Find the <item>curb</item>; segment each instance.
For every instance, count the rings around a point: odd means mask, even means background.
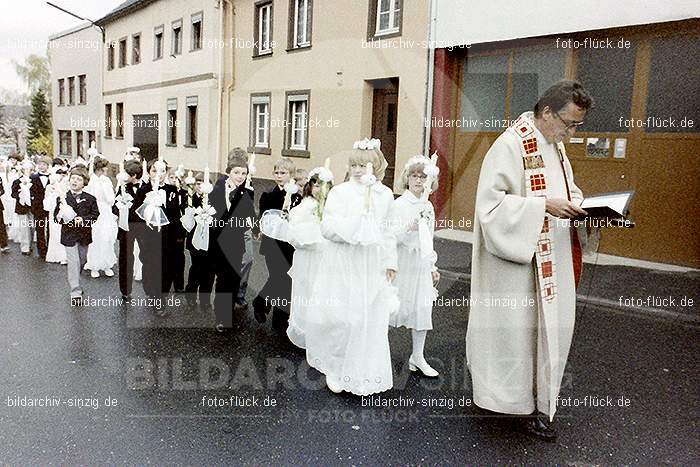
[[[694,327],[700,327],[700,316],[660,308],[650,307],[626,307],[620,306],[618,302],[608,299],[577,294],[577,303],[581,303],[585,305],[589,304],[603,310],[627,316],[638,317],[676,323],[683,325]],[[454,271],[440,269],[440,274],[445,278],[466,283],[470,283],[471,274],[454,272]]]

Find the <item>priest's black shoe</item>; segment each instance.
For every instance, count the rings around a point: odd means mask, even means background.
[[[542,413],[536,412],[531,415],[525,422],[525,427],[526,431],[529,435],[548,442],[554,442],[557,438],[557,434],[553,426],[553,423],[549,421],[548,417]]]
[[[253,305],[254,317],[260,324],[265,323],[267,318],[267,314],[270,308],[266,301],[263,297],[257,296],[253,301]]]

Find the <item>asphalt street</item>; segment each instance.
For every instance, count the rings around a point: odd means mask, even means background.
[[[16,248],[0,259],[0,463],[12,465],[65,464],[103,464],[394,465],[433,464],[450,465],[524,463],[578,465],[700,465],[698,434],[698,347],[700,328],[690,324],[612,311],[589,304],[579,306],[575,334],[561,394],[562,402],[558,415],[559,440],[555,445],[533,440],[518,430],[516,419],[490,416],[471,405],[471,383],[464,363],[468,306],[459,306],[469,295],[469,283],[457,274],[445,274],[440,284],[442,302],[434,309],[434,330],[429,334],[425,353],[442,376],[432,381],[408,373],[411,335],[404,329],[390,331],[395,388],[371,400],[328,392],[319,373],[305,365],[303,353],[266,325],[258,326],[249,310],[235,316],[235,332],[221,337],[210,330],[213,317],[196,307],[172,306],[170,316],[161,319],[140,303],[120,306],[117,279],[83,277],[87,296],[95,300],[91,306],[70,308],[64,267],[21,256]],[[262,284],[266,271],[260,257],[254,263],[249,296]],[[136,298],[144,295],[137,284]]]

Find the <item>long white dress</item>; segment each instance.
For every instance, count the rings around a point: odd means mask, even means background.
[[[295,247],[292,265],[288,273],[292,280],[292,300],[287,335],[292,343],[301,348],[306,348],[305,337],[306,322],[312,291],[321,259],[324,245],[328,242],[322,237],[320,221],[317,213],[318,203],[313,197],[308,196],[303,199],[300,204],[291,209],[289,215],[289,243]]]
[[[6,172],[2,173],[4,188],[5,186],[5,193],[1,200],[4,206],[4,220],[7,227],[7,233],[9,241],[20,242],[19,218],[15,211],[16,201],[11,195],[13,182],[20,177],[20,173],[14,167]]]
[[[84,190],[96,197],[99,210],[99,216],[92,229],[92,243],[88,246],[87,261],[84,269],[94,271],[102,271],[113,268],[117,261],[115,250],[115,245],[118,227],[117,218],[112,211],[115,200],[114,188],[110,179],[105,175],[94,175]]]
[[[46,187],[43,203],[44,210],[49,212],[49,239],[46,257],[45,261],[51,263],[56,263],[67,264],[67,259],[65,247],[61,243],[61,224],[56,222],[53,215],[59,194],[55,183],[49,183]]]
[[[556,267],[553,272],[557,282],[556,326],[549,326],[544,319],[541,293],[539,293],[534,257],[539,248],[538,237],[545,224],[545,197],[526,197],[527,192],[520,138],[507,130],[498,137],[484,158],[477,188],[472,263],[470,310],[466,341],[467,362],[472,377],[473,399],[478,406],[492,411],[514,414],[530,414],[536,409],[553,417],[553,401],[550,395],[558,393],[573,334],[575,315],[576,296],[569,221],[555,218],[547,223],[552,234],[552,249],[556,256]],[[581,190],[575,185],[570,164],[561,146],[563,160],[560,164],[557,148],[535,129],[533,136],[541,153],[545,169],[547,197],[567,199],[567,194],[562,164],[566,170],[572,201],[579,205],[583,198]],[[556,337],[557,348],[548,347],[547,337]],[[530,111],[523,116],[531,120],[533,115]],[[553,379],[548,374],[555,367]]]
[[[432,279],[432,271],[436,270],[437,255],[432,246],[432,241],[435,217],[433,205],[430,201],[424,201],[407,190],[393,202],[389,215],[390,225],[396,235],[397,247],[398,270],[394,283],[398,290],[400,305],[398,313],[391,316],[390,325],[394,327],[402,326],[419,331],[432,329],[432,308],[436,295]],[[422,218],[427,227],[425,231],[430,237],[430,249],[426,254],[422,253],[418,229],[410,230],[411,223]]]
[[[388,337],[389,315],[398,309],[398,297],[386,278],[386,269],[396,269],[396,251],[395,240],[386,222],[393,197],[391,190],[378,182],[369,188],[351,179],[331,189],[328,196],[321,225],[322,234],[329,241],[324,249],[314,285],[306,323],[306,346],[308,363],[334,381],[341,389],[357,395],[367,395],[388,390],[393,386],[392,368]],[[367,212],[367,191],[371,191],[370,208]]]

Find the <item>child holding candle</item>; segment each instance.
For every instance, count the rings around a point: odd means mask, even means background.
[[[305,348],[305,333],[307,317],[307,309],[311,302],[311,296],[324,246],[326,242],[321,233],[320,226],[322,213],[320,207],[320,202],[332,185],[333,175],[327,167],[318,167],[312,170],[303,189],[303,199],[298,205],[290,210],[289,217],[289,230],[290,236],[289,243],[295,248],[292,265],[289,271],[289,275],[292,281],[292,286],[289,325],[287,331],[287,335],[292,343],[298,347]]]
[[[117,219],[112,212],[112,208],[115,202],[115,193],[111,180],[106,173],[109,166],[109,161],[99,155],[95,155],[91,163],[94,173],[84,191],[91,194],[97,199],[100,214],[93,226],[93,240],[88,249],[87,258],[85,269],[91,271],[91,277],[98,278],[102,270],[107,277],[114,277],[113,268],[117,261],[115,250],[118,228]]]
[[[150,297],[160,298],[169,291],[172,281],[171,277],[172,271],[167,270],[168,263],[164,260],[172,253],[169,249],[168,238],[174,234],[169,223],[181,217],[180,198],[175,187],[165,183],[167,171],[167,164],[160,158],[148,163],[149,181],[141,185],[137,192],[137,215],[143,219],[146,224],[138,238],[140,249],[140,259],[143,264],[143,285],[145,293]],[[163,306],[156,309],[158,315],[165,316],[168,310]]]
[[[264,323],[269,312],[273,310],[273,328],[285,333],[289,315],[289,303],[291,299],[291,280],[288,273],[293,257],[294,249],[289,243],[262,235],[260,247],[260,254],[264,256],[268,271],[268,278],[265,284],[253,302],[254,316],[258,322]],[[296,183],[292,181],[290,185],[291,176],[296,170],[293,162],[287,158],[281,158],[275,164],[273,170],[275,185],[272,189],[262,193],[259,203],[259,215],[270,209],[287,210],[297,205],[301,200],[301,196],[297,193],[292,193],[292,188],[296,188]]]
[[[119,244],[119,285],[122,298],[127,302],[131,297],[132,285],[134,278],[134,267],[136,240],[145,225],[135,212],[138,206],[136,203],[137,193],[142,175],[142,165],[137,161],[132,159],[120,164],[120,170],[117,176],[118,187],[112,212],[117,218],[119,227],[117,236]]]
[[[50,177],[50,181],[45,190],[45,194],[43,202],[43,207],[46,212],[53,213],[56,207],[57,199],[65,194],[68,189],[68,182],[65,170],[59,165],[54,165]],[[67,264],[67,259],[65,247],[61,243],[61,226],[51,214],[49,217],[49,236],[48,247],[45,262]]]
[[[390,389],[393,384],[392,370],[388,336],[389,317],[398,307],[398,300],[390,284],[396,273],[396,254],[395,241],[386,221],[393,199],[392,191],[381,183],[387,163],[379,148],[379,140],[364,140],[356,143],[349,157],[349,180],[331,189],[326,202],[321,223],[321,232],[328,241],[318,266],[306,322],[305,337],[308,363],[326,375],[327,386],[333,392],[347,391],[357,395],[369,395]]]
[[[206,310],[211,307],[211,295],[214,279],[214,271],[210,264],[211,260],[207,249],[200,249],[195,247],[192,242],[195,231],[194,228],[188,232],[186,240],[186,247],[189,252],[191,263],[185,288],[185,292],[190,303],[193,304],[198,300],[202,308]],[[191,194],[189,205],[194,210],[204,207],[204,195],[202,187],[204,178],[200,172],[194,179],[192,196]]]
[[[24,160],[21,164],[21,176],[13,181],[12,188],[12,196],[15,200],[15,209],[17,228],[16,241],[20,242],[21,253],[26,256],[31,256],[31,244],[33,235],[31,226],[32,222],[31,201],[31,181],[30,177],[33,166],[30,160]]]
[[[244,241],[244,232],[253,227],[255,216],[253,192],[245,187],[248,171],[248,160],[246,151],[240,148],[236,148],[230,152],[225,175],[217,181],[211,194],[209,200],[214,211],[209,241],[209,256],[213,261],[216,280],[214,304],[215,314],[215,329],[220,332],[231,330],[233,323],[232,316],[240,282],[242,259],[245,248]]]
[[[99,213],[97,201],[91,194],[83,192],[83,188],[89,181],[88,171],[83,167],[78,166],[71,169],[69,179],[69,190],[66,195],[58,198],[57,205],[54,211],[54,219],[61,224],[61,242],[65,247],[68,261],[67,276],[70,288],[71,306],[82,305],[83,291],[80,284],[80,274],[86,261],[88,246],[92,241],[92,224],[97,220]]]
[[[395,282],[400,300],[399,312],[390,318],[390,325],[394,327],[404,326],[412,331],[412,353],[409,359],[409,370],[414,371],[420,370],[425,377],[437,377],[438,373],[427,362],[424,356],[424,349],[427,331],[432,329],[432,306],[437,294],[433,284],[438,281],[440,276],[436,266],[437,256],[433,247],[433,239],[435,215],[433,206],[428,199],[428,194],[436,189],[438,169],[434,162],[421,155],[408,160],[401,175],[401,184],[405,190],[403,194],[393,202],[389,216],[389,224],[396,237],[397,245],[398,270]]]

